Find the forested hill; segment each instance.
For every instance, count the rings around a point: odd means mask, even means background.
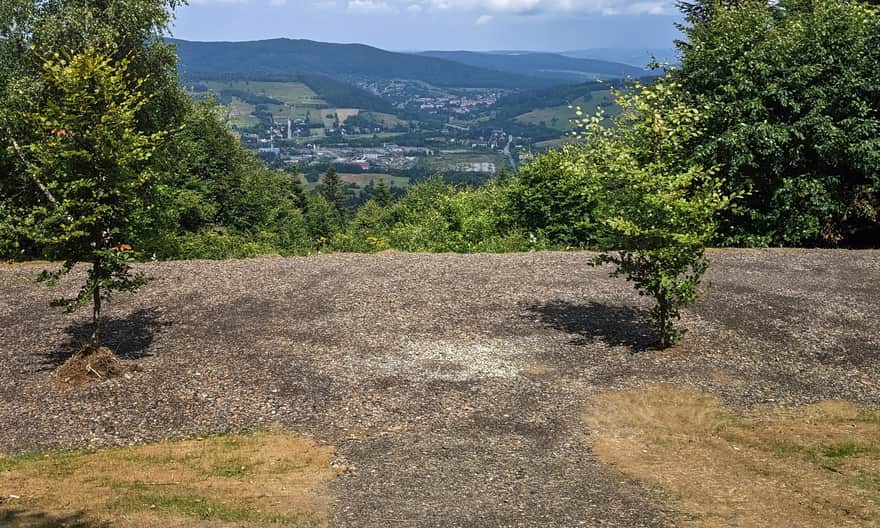
[[[514,53],[485,53],[462,51],[426,51],[419,56],[445,59],[473,66],[561,82],[581,82],[599,79],[610,79],[628,77],[640,77],[646,75],[647,71],[641,68],[622,63],[591,59],[575,58],[553,53],[538,53],[532,52]]]
[[[325,76],[340,79],[355,77],[378,79],[405,79],[422,81],[442,87],[528,89],[548,86],[551,82],[543,79],[477,67],[437,58],[390,52],[360,44],[334,44],[304,40],[275,39],[249,42],[198,42],[171,40],[178,47],[179,67],[184,77],[191,80],[205,80],[239,78],[286,81],[298,79],[305,75]]]

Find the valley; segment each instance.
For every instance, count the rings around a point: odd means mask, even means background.
[[[564,135],[571,130],[575,105],[590,113],[601,107],[610,115],[616,113],[610,89],[625,84],[624,78],[648,75],[648,71],[628,64],[547,53],[519,53],[425,52],[417,54],[395,53],[359,45],[343,45],[280,39],[272,41],[232,43],[203,43],[175,41],[181,61],[180,71],[188,91],[194,99],[216,98],[226,123],[242,143],[274,167],[297,171],[312,185],[331,164],[349,174],[382,174],[400,188],[437,174],[454,183],[479,184],[504,170],[515,172],[518,166],[546,148],[559,145]],[[361,179],[355,178],[351,185],[362,189]]]

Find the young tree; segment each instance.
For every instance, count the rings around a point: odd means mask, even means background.
[[[378,178],[373,194],[373,198],[380,207],[387,207],[391,205],[394,199],[390,188],[383,178]]]
[[[5,224],[16,228],[4,236],[0,245],[0,258],[55,258],[48,247],[23,237],[17,228],[20,218],[16,208],[21,206],[36,207],[45,200],[45,195],[34,182],[13,144],[13,139],[21,145],[38,141],[41,131],[35,130],[23,116],[33,111],[35,101],[44,104],[41,62],[34,54],[34,48],[51,57],[56,52],[71,55],[93,48],[112,53],[115,60],[127,59],[130,77],[143,79],[142,91],[151,95],[148,102],[137,111],[136,129],[146,133],[178,128],[190,99],[179,87],[176,65],[177,57],[172,44],[162,38],[171,23],[173,10],[186,0],[3,0],[0,4],[0,175],[0,229]],[[166,159],[165,155],[154,158]]]
[[[80,262],[91,265],[86,281],[75,298],[52,301],[70,312],[92,302],[93,328],[88,345],[94,351],[100,344],[102,301],[116,291],[134,291],[145,282],[143,276],[132,273],[129,264],[134,258],[129,242],[132,230],[148,205],[143,199],[155,183],[155,176],[148,168],[149,159],[169,132],[143,133],[136,126],[137,114],[151,99],[143,90],[145,79],[131,76],[129,59],[114,60],[115,50],[85,49],[66,58],[56,54],[43,60],[41,75],[45,99],[33,102],[34,109],[23,117],[37,133],[34,142],[16,147],[29,176],[43,194],[41,202],[20,204],[27,235],[47,247],[65,262],[59,271],[43,273],[42,278],[52,283]]]
[[[335,166],[330,166],[321,181],[319,192],[330,204],[334,206],[342,217],[347,209],[347,194],[342,182],[337,173]]]
[[[579,148],[581,156],[574,166],[588,174],[595,184],[597,210],[598,246],[605,251],[594,260],[594,264],[613,263],[616,267],[611,276],[625,276],[644,295],[651,295],[656,302],[651,312],[652,321],[660,334],[660,345],[666,349],[680,338],[673,322],[680,318],[680,308],[694,302],[698,298],[701,278],[708,266],[704,249],[716,233],[720,213],[729,207],[735,197],[721,192],[723,182],[715,176],[715,169],[689,164],[683,146],[701,134],[701,113],[681,102],[682,96],[677,85],[661,78],[652,86],[635,85],[628,93],[617,92],[617,102],[624,110],[610,129],[602,125],[603,113],[579,121],[584,145]]]

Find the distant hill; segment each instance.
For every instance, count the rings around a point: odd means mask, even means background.
[[[576,58],[552,53],[525,52],[519,53],[508,52],[488,53],[461,51],[427,51],[419,54],[419,56],[450,60],[473,66],[559,82],[584,82],[599,79],[611,79],[627,77],[641,77],[647,73],[644,69],[627,64],[602,60]]]
[[[593,48],[595,49],[577,50],[563,52],[562,55],[579,59],[600,60],[616,62],[622,63],[638,67],[646,67],[655,57],[659,62],[667,61],[671,64],[675,64],[679,61],[676,48]]]
[[[343,80],[355,78],[376,79],[404,79],[422,81],[439,87],[534,89],[550,84],[545,80],[513,73],[493,70],[427,56],[391,52],[359,44],[333,44],[304,40],[274,39],[261,41],[239,42],[198,42],[170,40],[176,45],[179,57],[179,68],[185,79],[192,80],[218,80],[241,79],[273,81],[290,81],[306,76],[320,76]]]
[[[513,94],[500,99],[495,106],[496,116],[500,119],[510,119],[536,109],[567,105],[583,98],[590,98],[595,92],[607,92],[610,88],[609,83],[590,82],[574,85],[561,85],[539,90],[529,91]]]

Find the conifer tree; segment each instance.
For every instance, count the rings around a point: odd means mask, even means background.
[[[347,195],[346,190],[341,181],[334,166],[330,166],[320,182],[319,194],[334,207],[341,217],[346,216],[347,206]]]
[[[386,183],[384,178],[379,178],[376,182],[373,194],[373,199],[382,207],[388,207],[393,201],[393,195],[390,188]]]

